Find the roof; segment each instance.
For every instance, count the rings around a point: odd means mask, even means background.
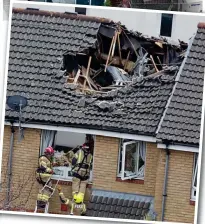
[[[179,77],[177,82],[167,110],[157,137],[157,138],[165,140],[169,140],[176,143],[182,144],[186,144],[199,145],[200,134],[201,118],[202,103],[203,91],[204,78],[205,60],[205,23],[199,23],[197,32],[194,39],[189,51],[186,59],[181,71],[179,71],[178,77]]]
[[[157,138],[161,140],[169,140],[176,143],[183,144],[199,145],[204,70],[205,64],[204,54],[205,50],[203,43],[205,39],[205,25],[202,23],[199,24],[197,33],[185,62],[181,67],[177,76],[177,81],[175,86],[176,70],[171,68],[136,80],[125,87],[102,94],[85,95],[81,92],[77,92],[74,84],[68,84],[66,73],[62,70],[63,56],[65,54],[74,55],[80,52],[84,52],[96,50],[97,46],[97,36],[101,27],[106,27],[109,23],[113,28],[117,24],[110,20],[101,18],[78,15],[70,13],[58,13],[41,11],[14,9],[12,19],[7,92],[7,96],[20,95],[27,97],[28,101],[28,106],[24,108],[22,117],[25,123],[39,123],[49,125],[55,125],[113,131],[143,135],[156,136],[159,124],[160,126]],[[133,31],[129,31],[124,27],[124,32],[131,37],[154,44],[158,40],[154,37],[148,38],[139,33]],[[7,107],[6,110],[6,120],[18,120],[19,116],[17,112],[13,111]],[[182,42],[179,44],[186,49],[186,45]],[[169,43],[165,40],[161,40],[165,45]]]
[[[95,47],[97,33],[101,24],[102,19],[90,17],[83,20],[84,16],[69,15],[48,14],[28,11],[14,10],[12,18],[8,81],[7,90],[7,96],[17,95],[21,95],[28,98],[28,105],[23,111],[22,117],[26,123],[36,123],[57,125],[75,127],[80,127],[114,131],[119,131],[127,133],[144,134],[154,136],[163,113],[165,106],[173,88],[176,71],[163,71],[154,76],[150,76],[136,82],[129,86],[113,91],[107,93],[103,95],[99,94],[92,96],[86,96],[81,93],[76,92],[73,84],[66,83],[67,78],[61,69],[63,52],[68,51],[74,54],[89,48]],[[7,107],[6,112],[6,120],[18,119],[19,115]],[[110,21],[102,20],[107,23]]]
[[[88,202],[86,215],[88,216],[95,217],[118,218],[123,219],[133,219],[138,220],[142,219],[144,220],[145,215],[153,213],[152,209],[153,205],[153,197],[148,196],[144,196],[132,194],[122,193],[113,192],[97,190],[93,190],[91,198],[89,202]]]

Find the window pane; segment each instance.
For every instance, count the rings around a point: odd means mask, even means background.
[[[144,142],[140,142],[139,147],[139,170],[144,164],[145,166],[145,160],[146,150],[145,143]]]
[[[160,35],[162,36],[171,37],[172,29],[173,14],[162,14],[161,20],[161,24]]]
[[[132,174],[137,172],[138,167],[137,167],[138,165],[137,160],[138,154],[137,150],[136,143],[132,143],[134,144],[130,144],[126,146],[125,164],[125,176],[128,176]]]
[[[196,171],[195,181],[194,182],[194,186],[197,187],[197,173]]]
[[[194,171],[194,179],[195,177],[194,181],[194,185],[196,188],[197,184],[197,180],[198,166],[198,161],[197,163],[198,159],[198,154],[199,153],[195,154],[195,158]]]
[[[139,156],[139,170],[145,163],[142,158],[143,157]]]
[[[64,175],[64,171],[62,169],[56,168],[54,167],[55,176],[56,175],[63,177]]]

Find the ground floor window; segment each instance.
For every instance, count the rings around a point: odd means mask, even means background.
[[[194,156],[194,162],[193,173],[192,184],[191,199],[195,201],[196,199],[197,182],[198,164],[198,153],[195,153]]]
[[[54,159],[53,163],[57,165],[53,168],[55,173],[52,177],[52,179],[58,179],[66,181],[71,181],[72,179],[72,167],[71,162],[66,155],[70,150],[74,150],[81,146],[85,143],[86,135],[87,134],[81,133],[74,133],[72,132],[58,131],[42,130],[41,137],[41,141],[40,154],[42,155],[44,151],[44,150],[47,146],[51,146],[55,149]],[[92,171],[91,169],[90,177],[89,181],[92,181]],[[91,138],[94,142],[95,136],[90,135]],[[94,149],[94,145],[93,144],[93,148],[92,151]]]
[[[144,179],[145,170],[146,150],[146,146],[145,142],[131,140],[121,139],[120,140],[119,154],[118,165],[118,178],[119,176],[122,180],[131,179]]]

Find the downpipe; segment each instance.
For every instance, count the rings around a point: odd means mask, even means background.
[[[6,198],[5,207],[9,206],[10,196],[11,181],[12,177],[12,164],[13,154],[14,138],[14,131],[15,133],[14,127],[12,122],[11,126],[11,130],[10,145],[10,151],[9,155],[8,168],[8,173],[7,186],[6,190],[7,190],[6,194]]]
[[[164,181],[163,192],[162,207],[162,214],[161,221],[164,221],[165,211],[166,202],[167,194],[167,184],[168,178],[169,164],[170,152],[168,148],[169,144],[169,142],[164,143],[166,144],[166,157],[165,172]]]

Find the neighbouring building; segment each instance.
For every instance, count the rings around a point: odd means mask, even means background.
[[[10,189],[10,210],[19,210],[34,212],[36,197],[38,190],[34,176],[39,157],[46,146],[52,144],[58,153],[66,152],[74,147],[83,143],[87,133],[94,137],[94,153],[93,167],[86,193],[87,216],[100,217],[134,219],[144,219],[146,215],[150,215],[152,219],[167,221],[186,222],[193,223],[195,207],[201,115],[205,61],[204,55],[205,23],[199,23],[197,32],[188,47],[182,41],[180,46],[174,46],[162,39],[148,38],[139,33],[128,31],[123,25],[117,37],[115,31],[119,28],[118,24],[108,19],[62,13],[55,13],[35,10],[13,9],[11,31],[7,96],[20,95],[28,99],[28,105],[23,109],[20,117],[18,112],[11,110],[7,105],[5,119],[2,167],[2,185],[3,189]],[[100,58],[101,63],[121,64],[125,71],[130,72],[135,78],[121,87],[119,83],[114,86],[105,84],[110,82],[108,77],[101,74],[97,82],[103,86],[104,93],[92,90],[97,84],[90,80],[89,90],[82,87],[81,91],[76,87],[81,78],[72,77],[76,68],[76,64],[81,64],[80,69],[82,78],[92,57],[90,77],[94,76],[92,72],[97,70],[97,54]],[[59,178],[66,196],[71,196],[71,167],[57,167],[59,173],[53,176],[54,185]],[[49,212],[54,213],[67,214],[67,207],[61,205],[56,191],[50,203]],[[113,61],[109,61],[110,41],[119,38],[118,47],[113,49]],[[177,59],[182,55],[178,53],[182,47],[186,52],[183,56],[182,62]],[[142,49],[146,48],[153,64],[147,59]],[[0,194],[0,198],[9,198],[4,190]],[[19,119],[23,128],[23,137],[18,123]],[[12,172],[8,173],[9,161],[11,162]],[[137,61],[139,66],[134,67],[133,61]],[[1,208],[4,209],[4,203],[1,201]],[[112,87],[111,91],[104,91]],[[9,186],[7,179],[11,180]],[[162,66],[167,61],[167,66]],[[159,62],[155,64],[157,57]]]

